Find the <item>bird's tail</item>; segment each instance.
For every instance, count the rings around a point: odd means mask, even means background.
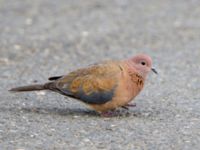
[[[33,85],[30,85],[18,87],[10,89],[9,91],[14,92],[22,92],[31,91],[46,90],[47,89],[45,85],[46,84],[37,84]]]

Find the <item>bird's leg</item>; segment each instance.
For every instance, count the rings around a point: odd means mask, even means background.
[[[130,109],[126,106],[120,106],[123,108],[127,110]]]
[[[128,110],[130,106],[131,107],[135,107],[137,105],[135,104],[127,104],[121,107]]]

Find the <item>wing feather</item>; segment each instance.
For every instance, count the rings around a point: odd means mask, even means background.
[[[70,73],[67,75],[62,77],[62,78],[55,81],[56,87],[60,92],[60,93],[80,100],[86,103],[93,104],[102,104],[112,100],[113,97],[115,93],[115,90],[118,84],[117,76],[118,74],[121,70],[117,64],[116,62],[106,62],[108,63],[98,64],[94,65],[87,68],[79,69],[75,71]]]

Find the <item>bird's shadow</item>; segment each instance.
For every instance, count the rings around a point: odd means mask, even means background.
[[[49,107],[51,108],[47,107],[22,107],[21,109],[23,112],[30,113],[47,114],[50,114],[64,116],[98,116],[100,115],[96,112],[91,110],[89,110],[78,108],[63,108]]]
[[[65,108],[47,107],[22,107],[21,110],[26,113],[31,113],[46,114],[50,114],[64,116],[87,116],[100,117],[101,115],[95,111],[94,110],[79,108]],[[109,116],[112,117],[129,117],[131,116],[140,117],[144,116],[141,114],[143,113],[138,110],[130,110],[118,109],[114,111],[113,110],[113,115]]]
[[[79,108],[72,108],[64,107],[66,108],[52,107],[37,107],[31,106],[33,107],[28,106],[30,107],[19,107],[21,108],[11,107],[7,108],[3,107],[0,108],[1,112],[5,112],[24,113],[31,113],[47,115],[51,115],[68,116],[86,116],[101,117],[101,115],[95,111],[94,110]],[[113,115],[109,116],[112,117],[128,117],[133,116],[138,117],[142,117],[142,115],[140,111],[138,110],[128,110],[118,109],[114,111],[113,110]]]

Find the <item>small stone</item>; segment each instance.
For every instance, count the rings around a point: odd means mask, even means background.
[[[27,25],[31,25],[32,23],[32,19],[31,18],[27,18],[25,21],[26,26]]]
[[[21,46],[17,44],[16,45],[15,43],[14,48],[17,50],[21,49]]]
[[[87,37],[89,34],[89,32],[87,31],[83,31],[82,34],[82,36]]]
[[[45,91],[44,91],[40,91],[35,94],[42,96],[47,94],[46,93]]]

